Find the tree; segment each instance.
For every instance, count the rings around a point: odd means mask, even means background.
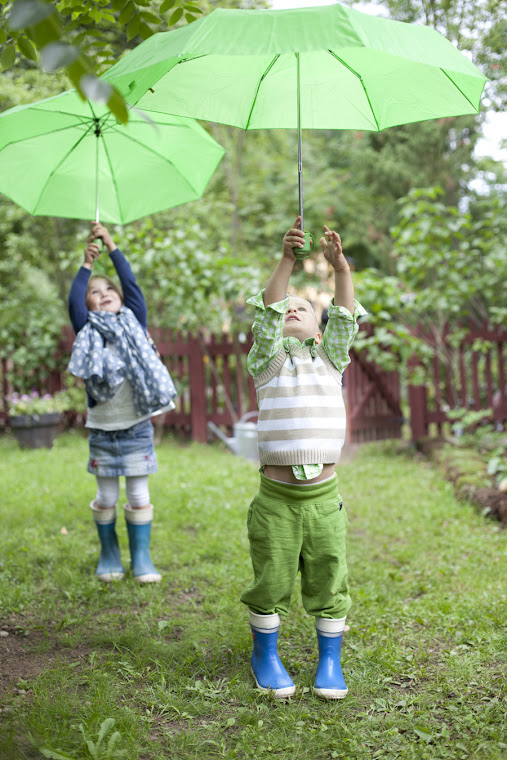
[[[410,23],[422,23],[436,29],[463,51],[468,51],[475,64],[481,68],[490,81],[490,85],[487,90],[491,106],[501,111],[506,105],[507,87],[506,77],[507,69],[507,55],[505,45],[505,34],[507,30],[507,21],[505,17],[505,6],[502,0],[379,0],[379,4],[387,8],[392,18]]]
[[[470,324],[481,325],[486,322],[493,326],[506,324],[507,312],[502,284],[507,277],[507,261],[504,250],[507,222],[505,199],[498,198],[480,202],[469,212],[445,205],[441,188],[412,190],[400,203],[400,224],[393,230],[395,275],[383,278],[376,270],[367,269],[355,276],[357,296],[370,314],[370,320],[376,329],[373,336],[359,339],[357,347],[367,348],[372,359],[385,368],[406,370],[408,361],[416,353],[423,365],[436,354],[440,362],[450,373],[455,370],[457,362],[456,348]],[[418,370],[418,381],[424,381],[424,375]]]

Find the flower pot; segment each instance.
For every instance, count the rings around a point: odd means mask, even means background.
[[[54,440],[59,430],[59,426],[62,416],[60,412],[36,415],[19,415],[11,416],[9,420],[10,426],[21,448],[51,448]]]

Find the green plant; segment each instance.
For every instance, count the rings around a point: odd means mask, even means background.
[[[110,735],[106,746],[103,743],[107,735],[112,729],[115,723],[114,718],[107,718],[102,723],[99,730],[96,741],[91,740],[85,727],[82,723],[77,726],[73,725],[72,728],[77,728],[82,735],[90,757],[94,760],[116,760],[125,755],[124,750],[117,749],[117,744],[121,740],[121,736],[119,732],[115,731]],[[75,759],[61,750],[55,750],[45,747],[41,747],[40,751],[43,755],[51,760],[73,760]]]
[[[66,390],[59,391],[53,394],[48,393],[41,395],[35,390],[28,394],[24,393],[13,393],[9,398],[9,412],[10,416],[25,415],[39,415],[51,413],[61,413],[65,411],[74,409],[73,395],[70,391]]]

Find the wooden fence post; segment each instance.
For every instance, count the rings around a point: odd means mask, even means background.
[[[191,432],[192,440],[202,443],[206,443],[207,439],[206,408],[206,400],[205,377],[203,362],[204,357],[200,341],[198,337],[188,336],[189,350],[189,370],[190,392]]]

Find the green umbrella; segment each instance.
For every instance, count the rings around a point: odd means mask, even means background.
[[[477,113],[486,77],[446,39],[432,28],[399,22],[363,13],[346,6],[336,5],[288,10],[216,10],[191,25],[150,37],[110,69],[103,77],[118,87],[128,101],[152,112],[174,113],[249,129],[270,128],[298,128],[299,209],[303,217],[301,129],[351,129],[379,131],[392,126],[429,119]]]
[[[128,125],[121,125],[105,106],[82,101],[74,90],[37,103],[12,108],[0,114],[0,191],[32,214],[76,218],[124,224],[149,214],[200,198],[224,153],[224,149],[193,119],[160,113],[149,114],[152,124],[137,111],[131,109]]]

